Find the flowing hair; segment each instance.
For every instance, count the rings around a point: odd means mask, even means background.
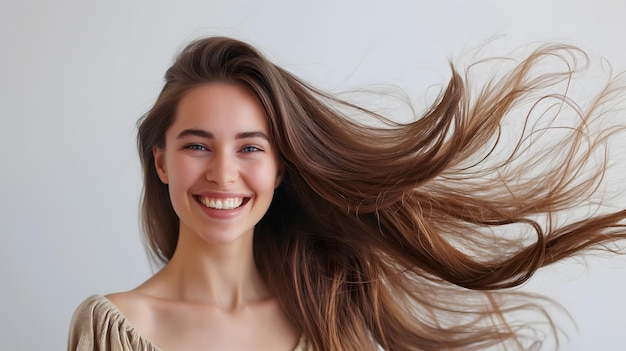
[[[460,75],[451,64],[451,81],[428,110],[408,123],[401,123],[316,89],[269,61],[248,44],[229,38],[215,37],[196,40],[183,49],[165,75],[165,85],[153,108],[139,121],[138,144],[144,173],[143,222],[149,248],[156,259],[166,264],[176,249],[179,221],[171,205],[167,189],[156,174],[152,149],[164,146],[166,131],[173,122],[179,99],[192,88],[212,82],[229,82],[247,88],[263,107],[269,128],[270,138],[284,168],[284,178],[276,190],[272,204],[254,230],[255,263],[293,325],[303,334],[310,350],[434,350],[478,350],[497,345],[523,350],[546,336],[537,333],[541,324],[528,323],[528,311],[536,314],[556,336],[556,328],[539,297],[509,289],[525,282],[541,267],[589,249],[620,251],[616,242],[626,237],[626,210],[608,210],[597,202],[608,161],[607,139],[621,129],[604,124],[612,103],[624,95],[619,85],[612,79],[584,106],[577,105],[567,94],[574,74],[585,69],[586,55],[575,47],[544,44],[507,71],[476,89],[470,89],[471,70],[496,61],[477,63]],[[564,63],[566,69],[541,71],[549,59]],[[348,117],[352,112],[370,118],[368,123]]]

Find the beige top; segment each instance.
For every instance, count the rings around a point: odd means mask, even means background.
[[[99,295],[93,295],[80,304],[76,310],[72,319],[70,329],[68,347],[68,351],[163,351],[138,333],[114,304],[104,297]],[[302,338],[294,351],[304,351],[304,343]]]

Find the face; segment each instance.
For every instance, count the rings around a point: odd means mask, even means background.
[[[272,200],[273,194],[281,179],[276,153],[270,142],[266,119],[261,106],[251,93],[241,86],[225,83],[209,83],[190,90],[179,102],[173,123],[167,131],[165,137],[165,148],[154,148],[155,165],[161,181],[168,184],[170,198],[174,209],[180,219],[180,236],[197,235],[210,244],[224,244],[235,241],[244,236],[251,236],[254,227],[266,212]]]

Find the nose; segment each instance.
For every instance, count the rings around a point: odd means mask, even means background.
[[[228,185],[236,181],[238,174],[237,164],[233,157],[226,152],[216,152],[212,158],[207,170],[206,175],[208,180],[215,183],[220,186]]]

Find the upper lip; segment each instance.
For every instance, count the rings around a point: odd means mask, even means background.
[[[227,192],[203,192],[201,193],[196,193],[195,196],[206,197],[222,199],[231,198],[247,198],[251,196],[249,196],[241,193]]]

